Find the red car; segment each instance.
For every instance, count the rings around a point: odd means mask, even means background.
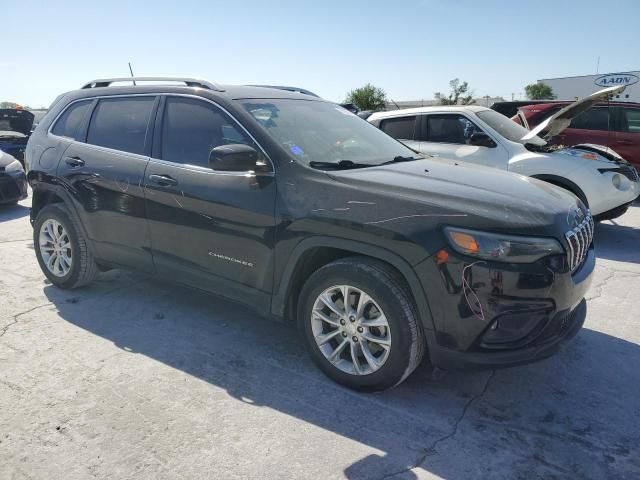
[[[616,102],[598,103],[579,113],[572,118],[569,126],[556,135],[549,141],[553,144],[572,145],[588,143],[607,146],[640,170],[640,103]],[[548,103],[531,105],[520,107],[512,120],[531,130],[544,120],[572,103],[567,101],[558,101]]]

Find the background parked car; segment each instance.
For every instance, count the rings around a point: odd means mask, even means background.
[[[24,166],[24,154],[29,136],[31,133],[35,115],[27,110],[11,108],[13,109],[0,109],[0,149],[6,153],[13,156],[16,159]]]
[[[521,107],[544,104],[554,103],[547,100],[520,100],[518,101],[506,101],[496,102],[491,105],[490,108],[508,117],[513,117],[518,113],[518,109]],[[570,102],[562,102],[565,103],[572,103]]]
[[[11,204],[27,197],[27,185],[26,176],[23,168],[19,161],[12,156],[4,152],[0,151],[0,204]]]
[[[582,143],[591,143],[607,146],[634,165],[636,169],[640,169],[640,104],[627,102],[610,102],[606,103],[598,103],[573,118],[569,126],[559,134],[550,139],[550,144],[571,145]],[[549,103],[521,106],[512,120],[529,129],[534,128],[544,120],[572,103],[570,102],[555,102]]]
[[[587,204],[598,220],[611,219],[623,214],[640,193],[640,179],[634,168],[620,157],[606,151],[605,147],[582,145],[561,149],[555,148],[528,130],[495,111],[480,106],[437,106],[375,113],[367,120],[415,150],[424,153],[511,171],[543,180],[570,191]],[[569,122],[570,112],[547,127],[553,133]],[[576,108],[586,108],[587,100],[583,100]]]

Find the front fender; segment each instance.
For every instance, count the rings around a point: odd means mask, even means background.
[[[279,286],[273,294],[271,312],[278,317],[283,317],[289,295],[292,290],[292,281],[297,266],[306,253],[319,247],[332,248],[351,252],[355,255],[362,255],[378,259],[389,264],[398,270],[406,282],[416,303],[425,331],[433,331],[433,318],[426,297],[419,280],[412,266],[404,259],[397,254],[380,246],[339,238],[322,236],[313,236],[300,241],[293,249],[289,255],[280,279],[275,283]]]

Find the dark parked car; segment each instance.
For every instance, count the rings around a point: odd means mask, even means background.
[[[628,102],[610,102],[606,103],[598,103],[571,119],[570,125],[552,139],[551,143],[566,145],[585,144],[594,144],[607,146],[623,158],[640,170],[640,104]],[[567,101],[521,106],[516,114],[512,119],[526,128],[532,129],[546,119],[572,103]]]
[[[61,289],[89,284],[100,268],[125,267],[147,272],[236,300],[277,319],[297,322],[314,362],[331,378],[352,388],[377,391],[401,383],[426,356],[435,366],[463,368],[515,365],[547,357],[582,327],[586,310],[585,296],[595,264],[592,215],[575,196],[546,183],[507,172],[440,159],[424,158],[360,118],[321,98],[261,87],[225,86],[184,78],[185,85],[143,85],[144,80],[162,81],[166,78],[136,78],[136,87],[109,86],[118,79],[97,80],[59,97],[31,137],[27,151],[28,178],[33,188],[32,218],[36,256],[44,274]]]
[[[543,104],[547,104],[551,101],[547,100],[521,100],[517,101],[502,101],[493,103],[490,108],[508,117],[512,117],[517,114],[519,108],[528,106],[533,105]]]
[[[27,197],[27,182],[25,173],[20,162],[12,156],[4,152],[0,151],[0,204],[12,204]]]
[[[24,154],[29,136],[31,132],[34,121],[34,114],[26,110],[18,108],[12,109],[0,109],[0,150],[11,155],[24,165]]]

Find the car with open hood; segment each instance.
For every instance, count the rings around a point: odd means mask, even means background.
[[[35,117],[32,112],[19,108],[11,108],[7,109],[0,109],[0,150],[11,155],[16,159],[24,166],[24,154],[30,133],[31,133]]]
[[[547,140],[563,130],[570,122],[570,117],[587,109],[591,102],[598,102],[619,90],[623,87],[611,87],[559,111],[531,132],[505,116],[491,109],[479,106],[437,106],[375,113],[366,120],[416,151],[423,153],[510,171],[545,181],[570,191],[587,204],[597,221],[615,218],[625,213],[629,206],[640,194],[640,179],[634,167],[614,152],[604,146],[585,144],[566,148],[550,144]],[[543,130],[547,132],[543,139],[536,135]]]
[[[575,145],[584,144],[599,145],[623,158],[640,170],[640,104],[629,102],[607,102],[595,103],[579,113],[572,113],[569,125],[564,129],[548,139],[549,143],[555,145]],[[545,120],[566,107],[571,107],[573,102],[554,102],[520,106],[512,120],[528,129],[533,129]]]
[[[27,182],[25,172],[20,162],[12,156],[7,153],[0,150],[0,205],[5,204],[12,204],[27,197]]]
[[[26,158],[33,194],[31,214],[35,255],[45,276],[58,288],[76,288],[93,281],[99,269],[119,267],[145,272],[235,300],[267,316],[297,325],[313,360],[330,378],[352,388],[369,391],[389,388],[403,381],[426,358],[443,369],[519,365],[549,356],[581,329],[586,313],[585,297],[595,264],[592,217],[585,204],[568,192],[532,178],[455,161],[423,157],[340,106],[301,92],[259,87],[220,85],[203,80],[150,77],[131,79],[100,79],[59,97],[29,139]],[[136,85],[116,86],[125,80]]]

